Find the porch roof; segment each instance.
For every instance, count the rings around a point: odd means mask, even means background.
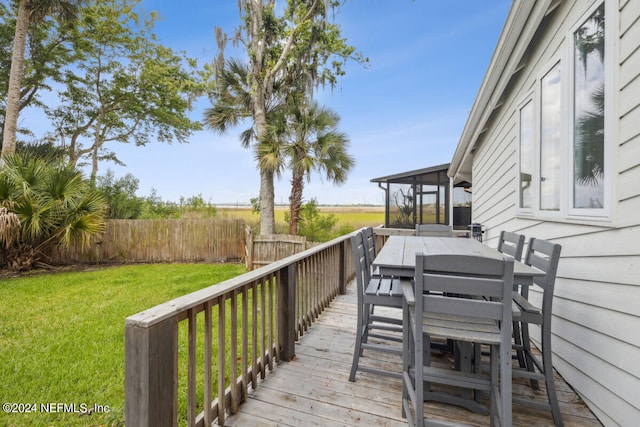
[[[387,183],[398,183],[411,184],[415,183],[424,184],[434,184],[432,185],[442,184],[441,180],[438,180],[438,172],[446,172],[449,168],[449,163],[429,167],[390,175],[371,179],[370,182]]]

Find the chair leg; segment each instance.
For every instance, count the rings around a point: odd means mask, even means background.
[[[559,427],[563,426],[556,392],[553,367],[552,362],[551,339],[551,333],[550,328],[543,327],[542,346],[542,360],[545,378],[545,384],[547,391],[547,395],[555,425]]]
[[[363,307],[363,304],[358,304],[358,320],[356,336],[356,340],[354,348],[352,365],[349,378],[349,381],[354,382],[359,361],[359,359],[362,353],[362,349],[363,335],[364,337],[368,330],[368,325],[365,321],[365,311],[369,309],[369,307]],[[368,320],[368,314],[367,317]]]
[[[414,388],[416,397],[414,402],[415,418],[415,422],[416,426],[424,426],[424,388],[430,385],[424,383],[423,370],[423,363],[430,364],[430,352],[424,352],[424,337],[422,333],[421,325],[416,325],[416,331],[414,331],[415,340],[413,342],[413,351],[415,355],[414,362],[415,377]]]
[[[514,321],[513,324],[513,335],[517,358],[518,362],[520,368],[526,368],[526,363],[525,356],[523,348],[523,342],[520,322]]]
[[[512,367],[511,348],[510,339],[508,343],[504,343],[499,347],[500,375],[500,393],[501,415],[501,425],[506,426],[512,425]]]
[[[524,354],[526,358],[526,366],[528,371],[533,372],[535,371],[535,363],[533,360],[531,349],[530,338],[529,334],[528,323],[521,323],[521,327],[522,343]],[[535,390],[539,390],[539,385],[537,380],[531,379],[530,381],[531,385]]]
[[[499,366],[497,346],[491,344],[490,349],[490,390],[489,394],[490,404],[490,423],[491,427],[502,424],[498,416],[499,412],[498,406],[499,400],[502,396],[499,390]]]
[[[370,317],[374,306],[371,304],[364,304],[362,325],[364,329],[362,339],[362,343],[368,343],[368,338],[370,327],[371,322]],[[360,350],[360,355],[362,355],[362,347]]]
[[[410,334],[409,330],[410,328],[408,314],[406,309],[403,310],[403,357],[402,364],[403,362],[402,377],[402,417],[408,418],[406,409],[409,397],[408,387],[406,378],[409,377],[409,371],[411,355],[410,338]]]

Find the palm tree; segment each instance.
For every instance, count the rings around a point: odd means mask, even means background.
[[[77,15],[77,9],[85,0],[19,0],[11,65],[8,88],[4,126],[1,159],[5,159],[9,155],[14,153],[16,148],[16,139],[17,123],[20,105],[22,78],[24,74],[24,61],[28,30],[31,23],[36,23],[43,20],[48,16],[54,14],[64,21],[73,21]]]
[[[260,152],[267,152],[265,145],[272,142],[258,142],[257,132],[255,124],[253,111],[254,105],[251,94],[250,69],[248,65],[237,60],[229,59],[217,71],[214,89],[210,96],[213,106],[205,110],[204,117],[206,126],[220,134],[226,133],[229,129],[239,125],[246,120],[250,121],[250,126],[240,133],[240,141],[243,148],[250,148],[252,143],[255,143],[256,157],[259,165],[268,164],[260,160]],[[279,75],[274,83],[272,91],[265,102],[267,121],[272,122],[277,120],[278,111],[282,109],[286,102],[287,97],[291,97],[295,90],[292,85],[285,85],[284,75]]]
[[[339,115],[329,108],[323,107],[314,102],[308,105],[304,103],[298,108],[300,98],[295,98],[288,111],[270,124],[270,143],[259,146],[259,158],[262,166],[281,172],[287,163],[292,172],[290,200],[290,213],[289,234],[297,234],[300,209],[302,205],[305,179],[309,183],[312,171],[322,172],[327,180],[337,185],[343,184],[355,161],[348,153],[349,140],[345,134],[337,130]]]
[[[17,215],[4,207],[0,207],[0,266],[5,261],[7,250],[12,247],[13,243],[19,239],[20,229],[20,222]]]
[[[249,69],[247,65],[234,59],[227,60],[217,74],[214,90],[210,95],[213,103],[213,107],[206,109],[204,113],[205,123],[207,127],[221,134],[226,133],[229,129],[238,125],[247,119],[252,119],[252,107],[250,89],[248,78],[249,74]],[[240,138],[243,148],[249,148],[251,143],[255,138],[255,132],[252,125],[249,129],[243,131]]]
[[[0,207],[4,208],[16,215],[20,223],[20,236],[7,251],[6,260],[12,269],[28,269],[37,261],[42,250],[49,245],[58,244],[68,247],[73,244],[87,244],[92,237],[99,235],[104,231],[105,199],[97,190],[93,189],[78,169],[58,163],[51,164],[40,158],[13,154],[5,158],[5,166],[0,172]]]

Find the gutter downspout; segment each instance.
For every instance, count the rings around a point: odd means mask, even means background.
[[[386,188],[383,187],[381,182],[378,182],[378,187],[384,191],[385,193],[385,228],[388,228],[389,220],[389,198],[388,200],[389,195],[388,184]]]

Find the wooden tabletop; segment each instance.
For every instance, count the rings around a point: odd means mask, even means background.
[[[471,255],[502,260],[503,254],[474,239],[467,238],[421,236],[390,236],[374,260],[373,265],[380,269],[380,274],[404,277],[414,277],[416,254],[420,253],[427,254],[450,254]],[[520,262],[514,262],[514,275],[520,279],[530,280],[534,277],[545,275],[542,271],[526,265]]]

